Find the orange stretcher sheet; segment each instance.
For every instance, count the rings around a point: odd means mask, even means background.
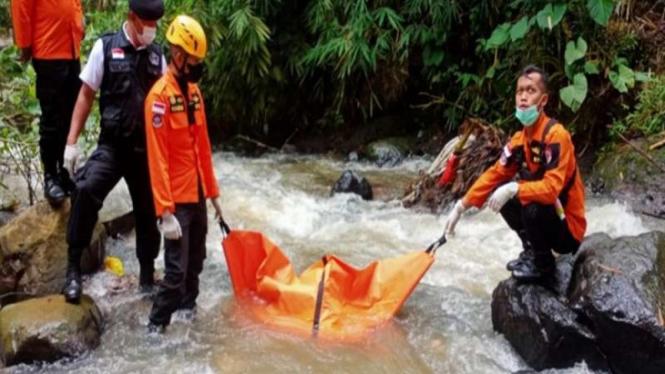
[[[261,322],[285,331],[328,338],[357,340],[377,326],[390,320],[400,309],[434,261],[434,256],[423,251],[417,251],[396,257],[373,262],[363,269],[356,269],[333,255],[327,255],[304,271],[299,277],[295,274],[292,264],[279,248],[261,233],[249,231],[232,231],[222,242],[236,298],[252,310],[252,314]]]

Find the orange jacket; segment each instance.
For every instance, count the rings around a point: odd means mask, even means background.
[[[464,197],[465,202],[480,209],[494,190],[502,184],[512,179],[518,172],[518,168],[511,158],[519,149],[523,150],[527,166],[531,172],[535,172],[538,168],[539,159],[546,162],[546,170],[542,179],[533,181],[519,180],[519,186],[517,196],[522,204],[534,202],[549,205],[554,204],[564,188],[569,182],[571,178],[576,178],[568,193],[566,204],[564,207],[567,224],[573,236],[581,242],[586,230],[585,207],[585,191],[577,165],[570,133],[559,122],[552,127],[544,140],[546,146],[544,155],[539,155],[532,148],[536,142],[531,140],[538,139],[542,142],[542,135],[550,118],[544,115],[534,125],[533,136],[529,138],[524,131],[517,132],[505,148],[501,159],[478,179]]]
[[[198,189],[199,179],[205,198],[213,198],[219,196],[219,189],[213,168],[211,150],[207,127],[203,100],[199,88],[194,84],[188,84],[189,101],[195,105],[194,116],[195,124],[188,124],[187,104],[173,74],[170,70],[154,84],[145,101],[145,115],[147,147],[151,182],[157,217],[161,216],[166,211],[175,212],[175,203],[194,203],[199,201]]]
[[[32,58],[49,60],[60,59],[78,59],[80,52],[80,43],[83,37],[83,19],[80,0],[11,0],[11,9],[15,41],[16,45],[20,48],[32,47]]]

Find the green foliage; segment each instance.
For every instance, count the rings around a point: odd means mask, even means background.
[[[34,89],[35,74],[31,69],[25,69],[15,61],[19,52],[14,46],[0,50],[0,109],[0,158],[0,167],[3,171],[0,180],[0,188],[6,188],[3,179],[11,174],[18,175],[25,183],[31,205],[37,200],[36,191],[41,182],[38,142],[38,116],[40,112]]]
[[[10,0],[0,0],[0,35],[6,33],[11,27],[10,4]]]
[[[635,111],[628,115],[624,121],[620,121],[611,128],[616,132],[626,133],[631,136],[647,136],[664,132],[665,130],[665,75],[661,75],[649,80],[644,89],[638,96],[638,103],[635,108]]]
[[[546,29],[551,30],[556,26],[562,21],[567,9],[566,4],[560,3],[555,4],[549,4],[536,15],[537,22],[540,28],[544,30]]]
[[[624,118],[631,107],[647,71],[655,66],[642,52],[646,41],[639,29],[627,22],[643,16],[650,9],[640,2],[622,2],[620,8],[611,0],[400,0],[312,0],[292,1],[270,0],[171,0],[166,2],[166,15],[160,23],[158,41],[164,45],[164,32],[175,14],[187,13],[200,21],[207,33],[209,49],[202,86],[213,133],[218,128],[247,134],[279,144],[296,132],[315,132],[322,128],[359,126],[377,116],[409,111],[419,122],[440,124],[453,132],[466,116],[474,116],[505,127],[515,126],[511,117],[516,76],[523,66],[534,63],[552,73],[549,111],[578,132],[603,132],[606,124]],[[127,15],[127,0],[84,0],[87,24],[83,53],[85,57],[100,33],[117,30]],[[95,114],[88,125],[89,130],[95,129]]]
[[[588,0],[587,7],[589,10],[589,12],[594,21],[601,25],[605,26],[608,22],[611,15],[614,9],[614,0]]]
[[[573,83],[572,84],[564,88],[560,91],[560,96],[563,102],[574,111],[578,110],[586,98],[588,90],[588,85],[587,80],[584,74],[579,73],[574,76]]]

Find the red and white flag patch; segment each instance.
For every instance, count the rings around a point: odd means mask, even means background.
[[[112,51],[112,59],[124,59],[125,57],[124,50],[120,48],[113,48]]]
[[[152,111],[154,114],[163,115],[165,114],[166,110],[166,105],[160,102],[155,101],[152,105]]]

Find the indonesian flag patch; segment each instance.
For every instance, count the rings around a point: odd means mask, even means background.
[[[162,115],[164,115],[166,111],[166,105],[160,102],[155,101],[152,105],[152,110],[153,114]]]
[[[124,59],[125,57],[124,50],[120,48],[113,48],[112,51],[112,59]]]
[[[501,156],[500,161],[503,166],[507,166],[509,158],[512,156],[512,148],[510,144],[509,143],[504,146]]]

